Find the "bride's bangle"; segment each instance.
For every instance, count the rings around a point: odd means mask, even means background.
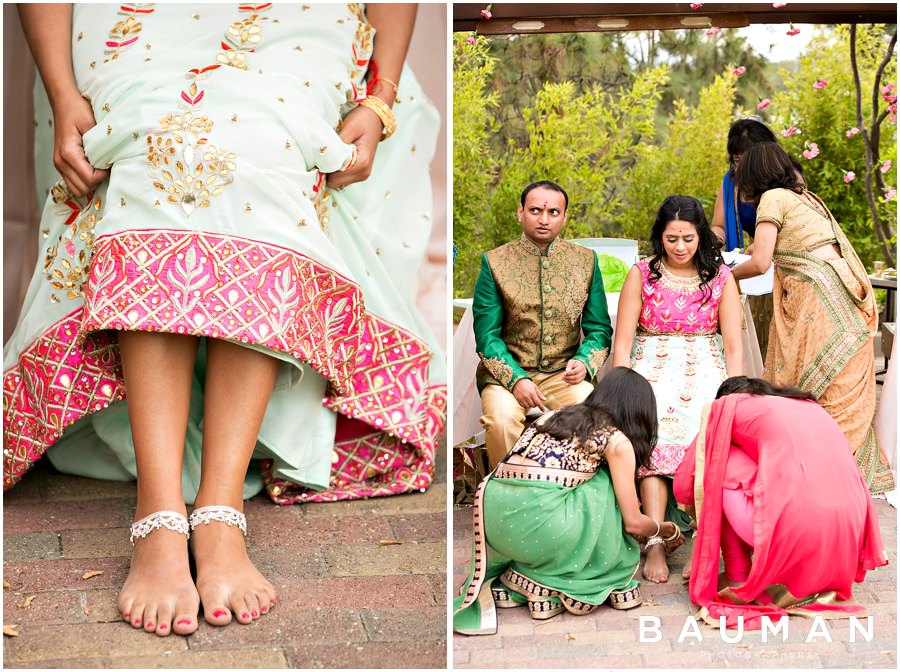
[[[397,129],[397,124],[396,119],[390,107],[380,98],[376,96],[369,95],[358,104],[368,108],[374,112],[379,118],[383,125],[383,129],[381,141],[388,139]]]

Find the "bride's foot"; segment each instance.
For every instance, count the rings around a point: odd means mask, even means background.
[[[647,550],[642,572],[645,579],[655,583],[665,583],[669,577],[669,569],[667,563],[664,545],[660,544],[656,544]]]
[[[682,575],[683,579],[688,580],[690,579],[692,562],[692,558],[689,557],[684,566],[682,570]]]
[[[239,527],[215,520],[208,523],[195,525],[191,535],[191,546],[197,570],[196,585],[203,607],[205,620],[212,625],[221,626],[229,624],[233,618],[244,625],[267,613],[274,606],[276,599],[274,588],[258,571],[248,557],[242,531]]]
[[[198,627],[199,596],[192,579],[189,566],[187,540],[184,534],[162,527],[154,530],[142,538],[136,538],[129,574],[117,600],[117,606],[123,618],[135,628],[165,636],[171,633],[186,635],[193,633]]]

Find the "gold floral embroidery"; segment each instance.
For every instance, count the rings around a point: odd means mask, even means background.
[[[225,31],[224,41],[221,43],[222,49],[217,55],[216,59],[219,64],[243,70],[248,70],[246,59],[246,54],[251,53],[259,46],[262,38],[262,29],[259,22],[268,20],[268,17],[260,16],[258,12],[266,11],[271,8],[272,2],[261,5],[247,5],[239,7],[242,12],[253,12],[250,16],[244,19],[233,22]]]
[[[602,349],[596,349],[590,352],[588,359],[590,368],[593,370],[593,375],[597,375],[608,358],[609,348],[604,348]]]
[[[166,202],[180,206],[188,217],[196,207],[210,207],[212,197],[219,196],[234,179],[232,174],[237,168],[235,152],[208,144],[210,139],[204,135],[212,131],[215,123],[207,116],[196,113],[206,93],[199,85],[212,72],[222,66],[216,64],[189,70],[185,77],[192,83],[181,94],[180,105],[187,110],[181,114],[175,113],[167,115],[160,120],[160,133],[147,135],[147,159],[152,167],[151,174],[154,188],[166,194]]]
[[[507,388],[513,377],[513,370],[511,366],[499,358],[486,358],[483,353],[478,353],[482,363],[487,371],[499,382]]]
[[[365,87],[359,88],[356,82],[361,82],[367,72],[373,47],[373,29],[367,18],[365,11],[360,3],[349,3],[348,9],[357,19],[357,25],[354,42],[352,46],[352,66],[348,74],[352,89],[348,93],[348,99],[352,102],[357,102],[366,97]],[[341,83],[335,85],[340,89]]]
[[[569,281],[566,285],[565,291],[563,295],[563,304],[571,325],[575,325],[581,317],[582,311],[588,296],[587,288],[584,284],[573,281]]]
[[[108,55],[103,63],[107,63],[118,59],[123,50],[138,41],[143,25],[135,16],[150,14],[154,12],[152,3],[121,5],[118,14],[125,17],[117,21],[109,32],[108,38],[105,43],[105,51]]]
[[[66,206],[56,212],[61,216],[68,214],[67,225],[56,242],[48,248],[45,256],[43,268],[50,285],[56,289],[63,291],[68,299],[78,299],[83,296],[82,287],[88,278],[91,253],[94,242],[96,225],[99,220],[97,214],[102,206],[101,199],[94,199],[92,208],[92,201],[73,197],[61,179],[51,189],[51,197],[54,203]],[[51,297],[52,303],[58,303],[60,298],[54,293]]]
[[[700,287],[700,279],[699,275],[695,274],[691,276],[679,276],[675,274],[661,261],[660,266],[661,277],[658,282],[664,287],[675,291],[688,292],[694,292]]]

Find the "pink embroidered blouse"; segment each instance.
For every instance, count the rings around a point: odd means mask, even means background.
[[[638,323],[638,333],[646,335],[707,335],[719,332],[718,309],[730,269],[726,264],[721,264],[717,274],[706,287],[701,289],[699,276],[685,277],[677,276],[668,269],[663,261],[660,265],[661,277],[651,283],[649,258],[636,263],[642,275],[642,307]]]

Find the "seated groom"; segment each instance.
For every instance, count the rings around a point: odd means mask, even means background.
[[[473,310],[476,349],[480,359],[476,380],[481,395],[487,451],[492,468],[503,459],[523,430],[526,411],[533,407],[554,409],[582,402],[593,389],[591,382],[607,358],[612,332],[602,280],[593,250],[558,238],[567,218],[568,194],[554,182],[542,181],[529,184],[522,192],[518,216],[524,235],[484,254],[474,293]]]

